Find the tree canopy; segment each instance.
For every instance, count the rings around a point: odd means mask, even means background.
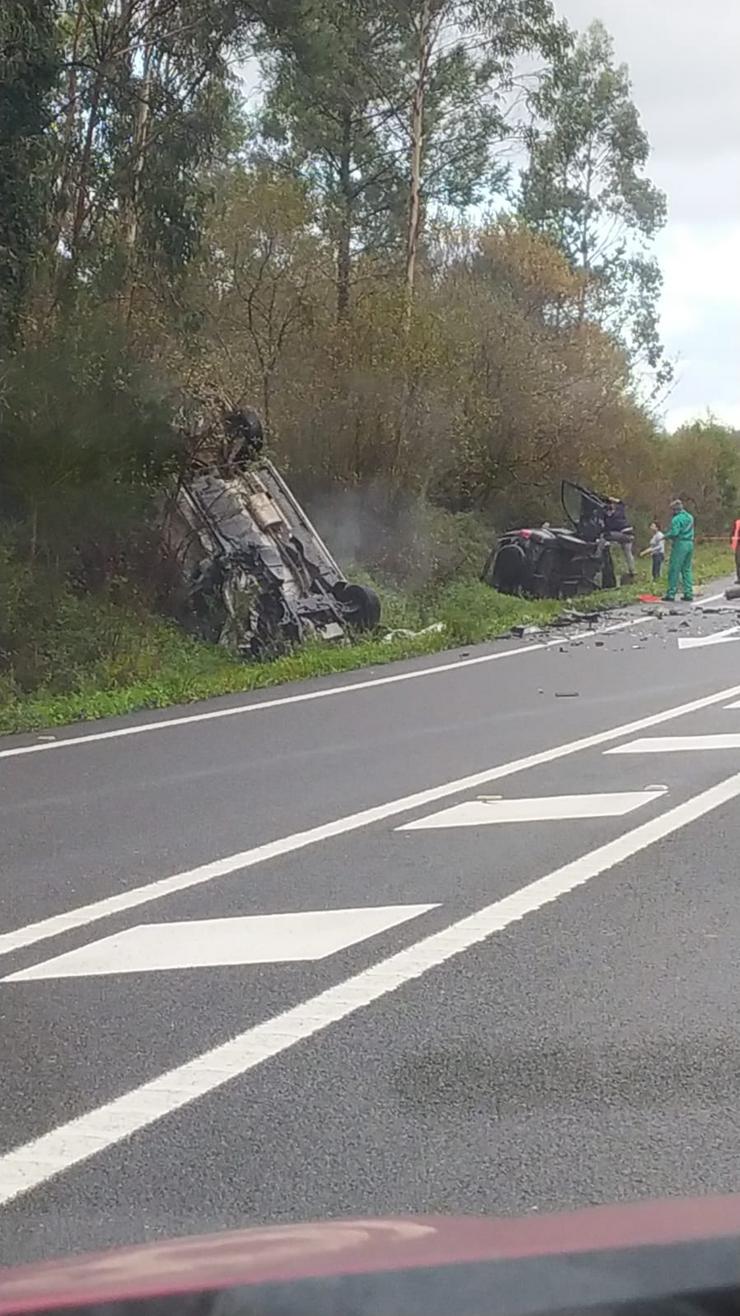
[[[666,220],[666,199],[644,173],[649,157],[649,141],[632,99],[628,70],[614,61],[613,43],[603,24],[595,21],[568,52],[548,70],[531,98],[536,118],[528,136],[529,158],[521,183],[521,214],[531,226],[553,239],[584,277],[579,318],[593,317],[626,346],[635,364],[645,363],[665,382],[666,370],[658,333],[658,298],[661,286],[660,271],[649,244]]]
[[[372,527],[413,506],[434,518],[475,517],[490,526],[519,516],[554,514],[557,487],[563,475],[619,491],[648,517],[673,488],[689,494],[693,463],[701,453],[702,478],[693,481],[706,520],[725,527],[740,485],[737,436],[707,423],[667,438],[656,423],[643,388],[646,368],[658,386],[668,375],[657,329],[660,275],[651,245],[666,216],[666,200],[649,179],[649,142],[609,35],[599,23],[576,35],[559,20],[550,0],[5,0],[0,15],[0,473],[4,519],[26,551],[52,559],[67,508],[67,540],[84,535],[94,486],[98,510],[150,495],[178,457],[172,421],[184,398],[219,396],[260,407],[271,447],[304,494],[324,506],[349,497]]]

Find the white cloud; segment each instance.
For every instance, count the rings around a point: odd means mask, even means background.
[[[635,100],[654,149],[649,170],[654,181],[668,193],[669,223],[656,248],[665,275],[662,308],[663,335],[670,355],[677,363],[677,379],[668,415],[685,419],[711,411],[735,424],[740,410],[740,385],[737,374],[740,339],[740,152],[740,80],[737,76],[737,53],[740,48],[740,4],[732,0],[666,0],[555,0],[558,11],[580,30],[598,17],[614,36],[617,58],[629,65]]]
[[[666,428],[672,432],[682,426],[697,421],[717,420],[722,424],[732,427],[740,431],[740,403],[729,406],[720,403],[700,409],[687,406],[670,407],[665,416]]]
[[[672,224],[658,240],[658,254],[664,276],[663,317],[666,333],[673,337],[705,329],[708,316],[724,319],[734,317],[740,307],[740,224],[690,226],[686,224]]]
[[[702,413],[708,407],[719,417],[732,424],[740,411],[740,387],[737,371],[740,336],[740,262],[736,259],[740,246],[740,226],[735,224],[693,226],[686,224],[670,226],[660,240],[658,250],[665,279],[662,313],[663,334],[669,354],[676,361],[676,381],[670,404],[672,413],[680,413],[683,420],[689,414]]]

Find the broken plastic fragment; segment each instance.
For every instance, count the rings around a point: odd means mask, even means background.
[[[406,628],[401,628],[388,632],[384,638],[383,643],[389,643],[399,638],[406,639],[413,639],[428,635],[443,633],[445,629],[445,623],[441,622],[436,622],[421,630],[416,631]]]

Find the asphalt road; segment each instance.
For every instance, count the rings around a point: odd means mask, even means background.
[[[0,1262],[8,1263],[225,1226],[390,1212],[519,1213],[646,1196],[735,1191],[740,1187],[740,1051],[738,1047],[736,942],[740,916],[740,706],[740,648],[734,639],[679,649],[679,641],[714,638],[740,618],[689,608],[658,618],[626,613],[607,629],[518,640],[248,697],[0,742]]]

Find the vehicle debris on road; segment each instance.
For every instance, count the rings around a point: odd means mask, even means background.
[[[537,625],[513,625],[509,634],[517,638],[526,638],[541,635],[544,628]]]
[[[414,639],[429,635],[444,633],[446,628],[444,622],[435,622],[424,628],[417,631],[407,628],[397,628],[386,633],[383,637],[383,643],[391,643],[398,639]]]
[[[591,629],[600,622],[603,616],[603,611],[593,611],[586,613],[576,610],[569,610],[561,614],[553,624],[560,626],[580,625],[581,626],[586,625]],[[620,615],[614,613],[610,615]]]

